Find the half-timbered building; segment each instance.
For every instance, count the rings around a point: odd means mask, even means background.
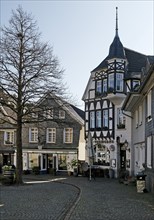
[[[118,31],[118,11],[116,7],[116,23],[115,36],[109,48],[109,53],[105,59],[94,69],[92,71],[86,88],[82,98],[85,103],[85,139],[88,141],[89,132],[91,134],[94,150],[94,163],[105,169],[110,168],[114,169],[115,176],[118,176],[118,170],[128,170],[131,175],[133,169],[131,161],[133,157],[131,150],[132,146],[131,131],[131,113],[122,111],[121,107],[127,95],[131,91],[137,91],[142,81],[142,76],[146,67],[146,63],[150,60],[151,57],[124,47],[120,39]]]

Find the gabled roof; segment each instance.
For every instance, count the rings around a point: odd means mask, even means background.
[[[51,92],[46,93],[42,98],[41,96],[41,98],[38,102],[38,104],[41,104],[41,102],[49,97],[50,97],[63,109],[75,120],[82,125],[84,125],[84,111],[71,104],[66,101],[65,101],[60,97],[57,96]]]

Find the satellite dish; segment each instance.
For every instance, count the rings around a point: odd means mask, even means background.
[[[88,163],[86,162],[85,161],[82,165],[82,169],[83,171],[87,171],[88,169]]]

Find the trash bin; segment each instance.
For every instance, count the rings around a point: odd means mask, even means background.
[[[143,174],[145,173],[140,172],[139,174],[138,172],[136,176],[137,180],[137,192],[140,193],[144,193],[145,187],[145,183],[146,183],[145,179],[147,175]]]

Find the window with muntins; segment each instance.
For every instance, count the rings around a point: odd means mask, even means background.
[[[95,128],[95,113],[96,112],[92,111],[90,113],[90,128]]]
[[[104,109],[106,110],[103,110],[103,126],[104,128],[108,128],[108,127],[109,115],[108,117],[109,113],[108,115],[108,109]]]
[[[14,131],[5,131],[4,134],[4,144],[14,144]]]
[[[96,91],[97,93],[101,93],[102,91],[102,81],[100,80],[98,81],[96,81]]]
[[[109,73],[108,80],[108,87],[109,91],[114,89],[114,73],[110,74]]]
[[[123,92],[123,74],[121,73],[117,73],[116,76],[116,91],[121,92]]]
[[[101,111],[99,110],[100,111],[96,111],[96,128],[101,128]]]
[[[53,109],[48,109],[44,111],[43,115],[45,118],[46,119],[53,119]]]
[[[64,131],[64,143],[73,143],[73,128],[65,128]]]
[[[103,79],[103,93],[106,92],[107,92],[107,79]]]
[[[56,128],[47,128],[47,143],[55,143],[56,141]]]
[[[29,142],[32,142],[37,143],[38,141],[38,128],[29,128]]]

